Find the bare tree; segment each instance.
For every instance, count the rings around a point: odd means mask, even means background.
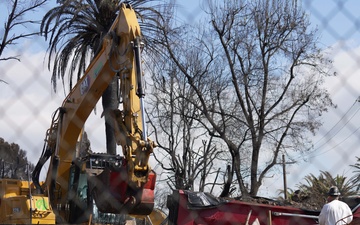
[[[9,9],[9,13],[4,23],[3,32],[1,32],[2,36],[0,38],[0,61],[10,60],[14,59],[20,61],[19,57],[18,55],[5,57],[2,57],[5,49],[10,47],[16,45],[20,39],[27,38],[40,34],[37,28],[35,31],[27,26],[41,22],[33,19],[27,19],[27,15],[32,12],[33,12],[43,5],[47,0],[33,0],[29,1],[13,0],[10,1],[2,1],[1,4],[7,4]]]
[[[198,121],[210,136],[222,141],[227,147],[232,161],[231,172],[235,173],[237,186],[243,195],[256,195],[266,174],[275,167],[282,154],[286,154],[288,158],[312,149],[310,136],[321,126],[320,117],[327,108],[334,106],[327,91],[322,85],[326,76],[331,76],[331,63],[318,46],[317,31],[310,29],[310,24],[305,13],[301,8],[297,1],[273,0],[257,0],[255,1],[208,1],[207,19],[210,23],[203,22],[194,30],[185,25],[179,29],[168,29],[174,25],[167,20],[158,19],[164,26],[159,32],[160,41],[166,49],[170,63],[175,64],[178,71],[186,80],[187,84],[192,90],[191,98],[184,96],[187,103],[197,110],[197,115],[192,117]]]
[[[47,0],[36,0],[28,1],[13,0],[9,1],[1,1],[0,5],[6,5],[7,3],[9,13],[4,22],[4,27],[0,31],[0,61],[13,60],[21,61],[18,55],[3,57],[3,54],[6,48],[9,48],[17,44],[20,39],[29,38],[39,34],[39,32],[28,28],[28,25],[35,24],[40,22],[32,19],[27,19],[27,15],[35,10],[44,4]],[[0,82],[7,84],[8,83],[0,78]]]
[[[192,89],[190,89],[184,77],[178,76],[176,70],[167,70],[159,66],[159,59],[157,64],[154,63],[152,81],[153,79],[151,100],[153,107],[148,112],[149,121],[153,128],[158,146],[155,153],[155,158],[163,170],[162,177],[172,189],[178,189],[204,191],[207,186],[210,191],[215,184],[215,180],[217,169],[216,161],[220,156],[222,152],[213,140],[206,132],[196,118],[199,115],[200,111],[187,102],[194,94]],[[161,74],[165,71],[169,72],[168,77]],[[161,68],[161,71],[157,71],[157,68]]]

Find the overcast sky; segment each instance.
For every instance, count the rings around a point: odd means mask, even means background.
[[[360,47],[360,23],[357,11],[360,7],[360,1],[354,0],[340,2],[347,2],[343,6],[331,0],[304,0],[304,6],[311,15],[310,19],[313,25],[318,27],[321,33],[321,42],[323,46],[332,46],[331,55],[338,76],[329,78],[326,83],[332,95],[334,102],[338,107],[325,114],[323,118],[324,125],[314,138],[314,146],[317,151],[313,154],[307,156],[307,161],[303,162],[300,158],[294,159],[300,163],[288,165],[287,170],[288,187],[294,189],[296,184],[303,181],[303,177],[310,173],[318,175],[319,170],[332,172],[333,177],[337,174],[350,177],[354,174],[348,165],[356,163],[355,155],[360,157],[360,130],[360,112],[360,102],[356,101],[360,95],[359,87],[360,81],[359,65]],[[52,113],[61,105],[65,96],[60,87],[57,93],[53,93],[50,81],[50,73],[44,60],[47,45],[41,38],[20,43],[15,50],[21,55],[21,63],[14,61],[1,62],[0,73],[0,79],[5,80],[8,84],[0,83],[0,137],[4,138],[7,142],[19,144],[21,148],[28,152],[28,157],[31,162],[36,163],[41,153],[46,130],[50,127]],[[99,118],[102,110],[98,108],[96,114],[92,113],[86,126],[92,128],[87,130],[91,138],[93,150],[97,152],[104,151],[105,147],[103,121]],[[279,165],[279,172],[270,173],[261,190],[261,194],[268,196],[273,196],[277,195],[276,189],[282,188],[282,178],[281,169]],[[180,2],[183,6],[177,12],[190,22],[200,18],[200,5],[195,4],[190,0]],[[4,15],[4,7],[0,11],[0,15]],[[6,53],[13,54],[12,50],[8,49]]]

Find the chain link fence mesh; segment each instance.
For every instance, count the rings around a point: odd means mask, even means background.
[[[287,186],[294,189],[299,182],[304,182],[303,178],[309,174],[319,175],[319,171],[329,171],[334,176],[338,175],[348,177],[354,176],[354,169],[349,165],[355,165],[360,154],[359,148],[360,140],[360,112],[360,70],[360,20],[359,14],[360,2],[356,0],[303,0],[303,6],[308,14],[312,26],[317,27],[321,35],[320,43],[324,48],[331,47],[332,58],[337,75],[328,79],[326,84],[337,107],[331,110],[323,116],[323,125],[314,138],[314,147],[316,151],[307,156],[307,160],[287,165]],[[58,88],[58,92],[54,93],[50,82],[51,74],[47,67],[46,52],[48,46],[44,39],[40,37],[24,39],[4,52],[8,56],[18,56],[19,60],[12,60],[0,61],[0,119],[0,137],[10,143],[16,143],[27,152],[27,158],[35,165],[41,152],[46,130],[50,127],[52,113],[62,104],[65,94],[62,88]],[[105,152],[105,143],[103,122],[100,118],[101,111],[99,107],[91,116],[86,126],[93,150],[99,152]],[[263,196],[276,197],[283,184],[283,177],[279,167],[279,174],[271,174],[266,178],[259,194]],[[202,8],[198,1],[184,1],[179,3],[178,14],[188,22],[200,19]],[[42,16],[51,8],[51,3],[40,9],[32,16]],[[266,224],[267,215],[261,215],[261,224]],[[20,28],[33,31],[39,28],[35,26]],[[4,7],[1,11],[2,19],[7,12]],[[302,224],[295,221],[293,224]]]

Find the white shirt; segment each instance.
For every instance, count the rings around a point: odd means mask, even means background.
[[[324,205],[319,216],[319,221],[320,225],[341,225],[348,224],[352,221],[353,217],[352,212],[348,205],[345,203],[336,199]]]

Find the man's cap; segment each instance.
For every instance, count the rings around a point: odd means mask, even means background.
[[[331,186],[333,187],[330,187],[328,194],[330,196],[339,196],[340,194],[340,193],[337,187],[335,186]]]

